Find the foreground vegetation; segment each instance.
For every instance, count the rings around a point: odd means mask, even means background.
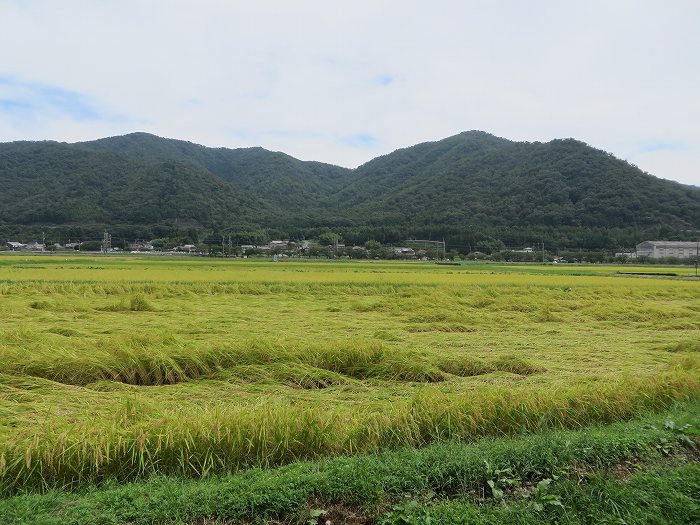
[[[387,524],[472,523],[508,524],[517,523],[696,523],[700,516],[700,472],[696,439],[700,434],[700,405],[696,404],[632,422],[576,431],[558,431],[506,439],[484,439],[472,445],[452,442],[361,457],[343,457],[267,470],[251,470],[223,477],[213,476],[201,481],[159,477],[146,482],[120,485],[113,484],[76,493],[55,490],[43,495],[20,495],[0,502],[0,519],[3,523],[66,524],[160,524],[264,522],[315,523],[366,523],[375,522]]]
[[[242,484],[287,472],[302,481],[322,465],[374,465],[376,458],[352,460],[348,457],[403,449],[389,469],[408,492],[437,489],[410,485],[411,475],[402,473],[417,453],[459,457],[466,442],[480,442],[464,454],[489,454],[480,438],[541,433],[531,441],[498,441],[529,457],[519,443],[543,441],[532,449],[574,462],[563,444],[580,438],[559,431],[630,420],[700,399],[700,284],[688,269],[655,267],[482,265],[444,266],[415,263],[309,263],[112,257],[0,256],[0,480],[0,489],[7,497],[27,491],[47,494],[7,499],[5,509],[21,505],[61,505],[94,486],[116,502],[143,487],[182,499],[205,478],[212,483],[233,483],[226,474],[317,459],[281,470],[242,472]],[[669,438],[667,430],[643,431],[645,446],[628,449],[639,457]],[[693,466],[663,465],[664,475],[697,477]],[[431,502],[430,513],[451,512],[453,502]],[[358,471],[356,479],[384,479],[373,471]],[[298,498],[327,497],[304,488]],[[255,509],[278,509],[267,498]],[[383,503],[364,494],[361,504]],[[180,515],[167,516],[163,523],[176,523]],[[593,457],[608,459],[594,447]],[[472,489],[484,480],[466,482]]]

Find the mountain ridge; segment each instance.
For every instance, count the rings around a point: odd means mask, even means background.
[[[373,238],[388,241],[415,236],[445,236],[460,245],[470,245],[478,238],[515,244],[545,237],[553,244],[626,245],[643,235],[670,236],[700,228],[700,189],[655,177],[622,160],[575,139],[557,139],[547,142],[517,142],[472,129],[447,138],[398,149],[352,169],[320,162],[299,160],[289,155],[260,148],[212,148],[177,139],[167,139],[141,132],[78,143],[21,141],[0,144],[0,182],[6,191],[0,210],[0,232],[43,227],[74,228],[90,224],[172,230],[185,223],[210,233],[242,229],[275,235],[300,238],[332,229],[354,243]],[[94,192],[79,190],[94,186]]]

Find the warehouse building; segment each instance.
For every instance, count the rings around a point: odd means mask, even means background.
[[[644,241],[636,246],[637,257],[662,258],[668,257],[681,258],[693,258],[697,256],[700,247],[700,243],[696,241],[689,242],[687,241]]]

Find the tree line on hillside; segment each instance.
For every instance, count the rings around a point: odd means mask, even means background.
[[[260,148],[232,150],[205,147],[144,134],[134,134],[86,143],[23,142],[0,144],[0,183],[4,191],[0,203],[0,241],[36,237],[43,231],[61,239],[99,240],[106,228],[118,239],[186,239],[193,244],[231,236],[235,245],[256,244],[272,239],[312,239],[331,231],[355,246],[372,240],[391,245],[412,238],[444,240],[458,253],[494,253],[512,247],[541,243],[553,250],[623,250],[650,239],[693,240],[700,228],[700,189],[652,177],[626,162],[572,139],[541,143],[512,142],[481,132],[467,132],[444,140],[412,146],[378,158],[352,170],[315,162],[305,162]]]

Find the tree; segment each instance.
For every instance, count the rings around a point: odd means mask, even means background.
[[[84,241],[81,245],[81,250],[84,251],[100,251],[102,247],[102,245],[101,241]]]
[[[483,239],[476,243],[476,249],[477,251],[489,254],[505,250],[505,245],[501,240],[489,237]]]
[[[341,242],[343,238],[339,234],[332,232],[326,232],[328,233],[323,233],[318,236],[317,239],[320,245],[327,246],[334,245]]]
[[[309,248],[308,246],[307,252],[310,257],[313,257],[318,258],[318,257],[327,253],[319,244],[314,242],[315,243],[310,243]]]

